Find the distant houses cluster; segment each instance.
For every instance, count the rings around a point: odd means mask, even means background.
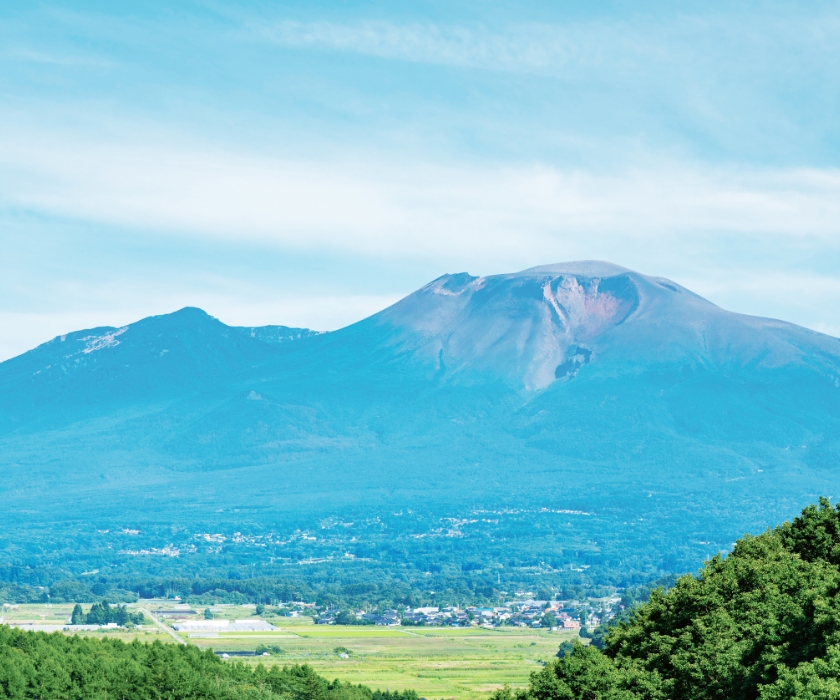
[[[494,627],[502,625],[529,627],[544,627],[562,630],[577,631],[581,629],[580,612],[582,606],[575,601],[551,601],[526,600],[509,602],[500,607],[423,607],[387,610],[383,612],[347,611],[336,609],[325,609],[316,619],[316,624],[368,624],[386,626],[477,626]],[[601,621],[599,617],[590,615],[586,618],[589,626],[595,626]]]

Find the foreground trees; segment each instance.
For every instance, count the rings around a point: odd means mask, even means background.
[[[533,675],[528,690],[516,693],[517,700],[753,700],[840,700],[840,506],[833,508],[825,498],[818,505],[806,508],[798,519],[756,537],[747,536],[737,542],[732,554],[707,561],[698,577],[684,576],[669,592],[656,591],[647,603],[636,610],[628,622],[619,624],[607,634],[603,651],[580,645]],[[496,693],[493,700],[511,700],[513,694],[507,689]]]

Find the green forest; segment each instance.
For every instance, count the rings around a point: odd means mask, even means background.
[[[840,697],[840,507],[833,508],[825,498],[816,506],[808,506],[799,517],[759,536],[744,536],[727,557],[715,557],[706,563],[698,576],[682,576],[670,591],[657,590],[624,621],[615,625],[603,636],[603,649],[577,644],[533,675],[528,689],[514,693],[508,688],[496,693],[492,700],[754,700],[835,700]]]
[[[730,547],[736,536],[725,528],[697,529],[697,510],[678,508],[653,496],[644,512],[635,513],[612,502],[592,513],[534,508],[439,510],[432,505],[422,512],[383,510],[376,515],[350,510],[328,516],[282,516],[268,530],[253,513],[237,513],[238,522],[135,522],[128,530],[123,523],[87,517],[46,525],[22,518],[5,528],[0,543],[0,603],[93,602],[129,603],[141,598],[179,597],[193,605],[259,603],[270,605],[292,601],[317,602],[319,606],[354,607],[498,604],[524,590],[537,599],[579,599],[643,585],[666,576],[694,571],[702,560]],[[756,515],[736,533],[752,531],[784,516]]]

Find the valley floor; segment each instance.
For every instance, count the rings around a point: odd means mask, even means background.
[[[326,678],[368,685],[373,689],[414,690],[423,698],[485,699],[490,692],[506,684],[524,688],[531,673],[541,668],[540,662],[553,658],[561,642],[577,637],[575,633],[525,628],[459,628],[316,625],[308,618],[267,618],[278,630],[255,632],[220,632],[214,637],[191,637],[185,633],[178,635],[190,644],[219,651],[252,652],[259,646],[271,648],[270,656],[238,658],[248,663],[281,664],[307,663]],[[70,616],[72,605],[20,605],[5,608],[2,614],[7,624],[34,623],[33,628],[62,625]],[[129,641],[134,638],[174,643],[174,639],[157,627],[148,624],[134,630],[108,629],[75,632],[87,636],[106,636]],[[253,616],[253,607],[219,606],[214,609],[218,618],[234,620]],[[148,611],[170,606],[162,601],[143,601],[141,606]]]

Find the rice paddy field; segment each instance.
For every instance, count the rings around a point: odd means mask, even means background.
[[[247,663],[282,664],[307,663],[327,678],[368,685],[374,689],[413,690],[425,698],[486,698],[489,693],[505,684],[517,687],[526,685],[530,674],[555,655],[560,642],[576,638],[575,633],[561,633],[538,629],[505,627],[492,629],[477,627],[465,628],[338,626],[314,625],[310,619],[265,616],[266,620],[280,629],[269,632],[220,632],[214,637],[178,635],[190,644],[216,651],[238,652],[253,651],[261,645],[270,649],[270,656],[239,658]],[[4,613],[7,621],[33,621],[41,624],[60,623],[69,617],[72,605],[41,606],[21,605]],[[173,637],[156,627],[146,626],[135,631],[119,630],[80,632],[85,635],[106,635],[128,640],[138,637],[144,641],[158,640],[174,643]],[[213,608],[215,617],[225,619],[253,619],[253,606],[218,606]],[[143,601],[143,610],[154,610],[167,604]]]

